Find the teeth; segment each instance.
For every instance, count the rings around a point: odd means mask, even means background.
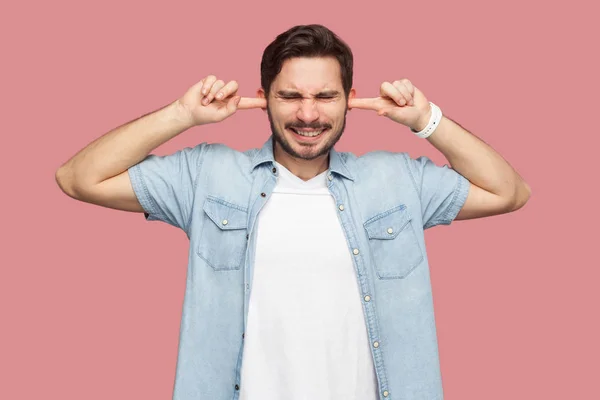
[[[314,137],[319,135],[325,130],[323,129],[315,131],[305,131],[295,130],[293,131],[302,136],[310,137]]]

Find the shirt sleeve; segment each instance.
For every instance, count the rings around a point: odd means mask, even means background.
[[[138,200],[144,209],[144,215],[147,221],[161,221],[182,229],[187,232],[192,209],[196,184],[203,157],[206,151],[206,143],[201,143],[194,147],[187,147],[171,154],[162,156],[151,154],[138,163],[130,167],[128,171],[131,183]]]
[[[414,159],[410,157],[407,153],[403,153],[406,164],[410,172],[417,191],[420,197],[423,225],[423,229],[427,229],[438,225],[448,225],[455,219],[465,202],[470,188],[470,182],[462,175],[447,165],[439,166],[435,164],[432,160],[425,156]]]

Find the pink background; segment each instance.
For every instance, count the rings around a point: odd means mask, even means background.
[[[580,1],[554,3],[539,1],[366,2],[353,7],[347,2],[176,2],[112,1],[99,2],[41,1],[2,6],[0,25],[2,45],[1,99],[2,103],[2,250],[0,254],[0,399],[171,399],[189,245],[184,233],[165,224],[145,222],[142,215],[106,209],[69,199],[53,181],[56,168],[92,140],[115,127],[169,103],[204,76],[213,73],[226,80],[238,79],[241,96],[254,96],[259,84],[259,64],[263,48],[279,33],[298,23],[324,23],[350,43],[355,55],[355,87],[359,96],[377,96],[380,82],[408,77],[431,101],[502,154],[532,186],[533,196],[525,208],[513,214],[461,222],[427,231],[445,396],[446,400],[515,399],[600,399],[598,383],[600,280],[597,237],[597,198],[598,110],[598,13]],[[360,154],[377,149],[409,152],[412,156],[426,155],[443,164],[446,159],[429,144],[414,137],[406,128],[367,111],[353,110],[348,117],[348,128],[338,148]],[[266,115],[258,110],[241,111],[221,124],[191,129],[156,150],[161,155],[204,141],[220,141],[241,150],[261,146],[270,132]]]

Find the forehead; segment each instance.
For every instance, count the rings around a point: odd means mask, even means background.
[[[273,82],[272,87],[273,91],[282,90],[296,90],[302,93],[312,93],[324,90],[335,90],[342,91],[341,69],[338,60],[332,57],[324,57],[304,58],[305,57],[288,59],[283,63],[281,71]]]

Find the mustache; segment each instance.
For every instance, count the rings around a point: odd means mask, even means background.
[[[316,122],[310,123],[296,122],[292,122],[290,123],[286,123],[285,126],[286,129],[292,128],[299,129],[305,128],[312,129],[330,129],[331,125],[327,123],[320,123]]]

